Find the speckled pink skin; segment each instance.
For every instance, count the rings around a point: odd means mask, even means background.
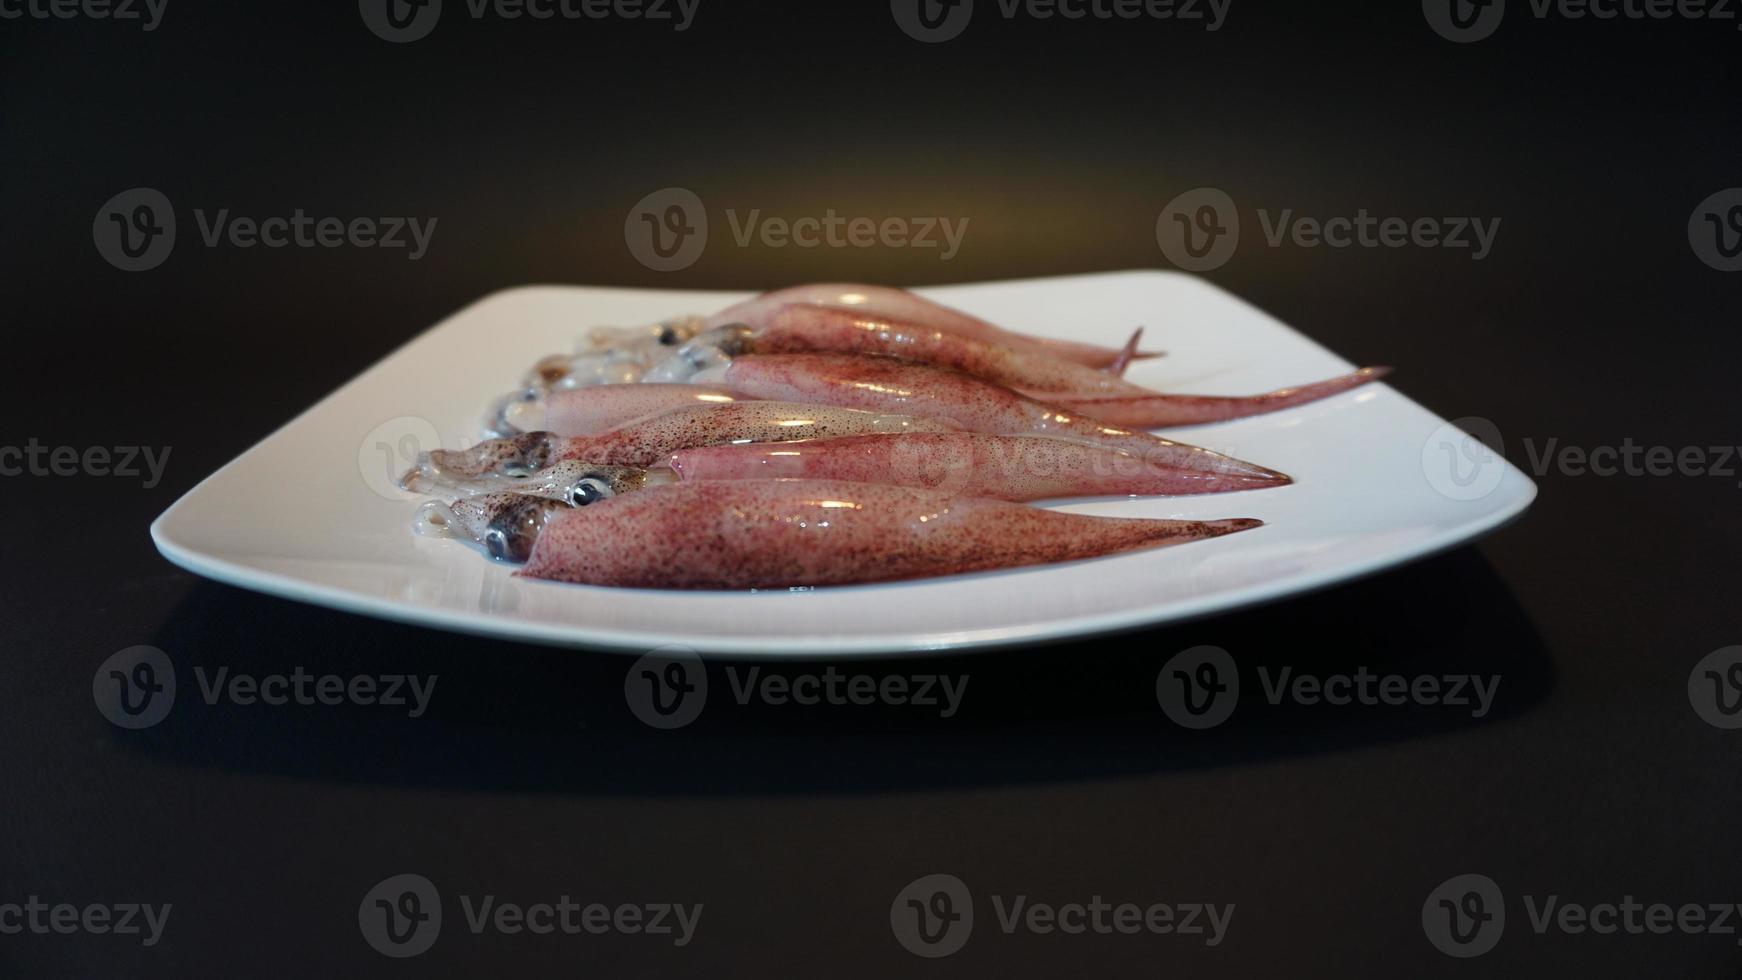
[[[815,404],[795,404],[776,401],[743,401],[728,404],[689,406],[638,419],[608,433],[558,440],[550,459],[583,459],[595,463],[646,467],[661,462],[680,449],[734,442],[767,442],[888,432],[930,432],[951,431],[956,427],[944,421],[868,411],[843,410]]]
[[[751,397],[863,409],[947,420],[966,430],[1001,435],[1043,435],[1130,453],[1150,462],[1173,468],[1244,477],[1278,484],[1290,482],[1286,475],[1198,447],[1170,441],[1144,432],[1117,427],[1045,404],[984,380],[933,365],[865,355],[843,354],[740,355],[725,369],[726,386]]]
[[[679,384],[630,384],[603,385],[549,392],[545,396],[545,430],[564,436],[579,436],[603,433],[646,416],[678,408],[729,403],[738,399],[730,390],[714,386]]]
[[[667,463],[684,481],[762,479],[821,479],[927,488],[968,496],[1020,502],[1063,497],[1135,495],[1181,495],[1219,493],[1275,486],[1273,482],[1154,465],[1124,453],[1050,438],[958,432],[858,436],[777,443],[704,447],[679,451]]]
[[[1002,328],[962,312],[928,301],[904,290],[861,284],[812,284],[773,291],[720,312],[706,319],[704,330],[742,322],[753,327],[764,327],[775,313],[788,304],[813,304],[896,318],[948,333],[1000,344],[1097,368],[1106,368],[1118,362],[1121,350],[1031,336]]]
[[[1199,396],[1152,394],[1112,397],[1047,394],[1039,396],[1049,403],[1111,424],[1146,429],[1211,423],[1269,413],[1323,399],[1382,378],[1391,372],[1389,367],[1367,368],[1333,379],[1254,396]]]
[[[887,355],[952,368],[1026,393],[1049,392],[1105,396],[1154,395],[1158,393],[1124,381],[1108,372],[1063,359],[1050,352],[1037,352],[948,332],[889,316],[814,305],[788,305],[774,312],[754,336],[754,350],[759,353],[836,352]]]
[[[1259,526],[1255,519],[1192,522],[1092,517],[919,489],[830,481],[778,480],[674,483],[552,515],[534,546],[523,575],[592,585],[678,589],[779,588],[877,582],[1069,561],[1214,537]]]
[[[637,419],[609,432],[567,438],[542,430],[506,438],[487,440],[464,450],[430,450],[401,481],[402,487],[447,486],[524,476],[562,461],[582,459],[590,463],[647,468],[660,463],[680,449],[734,442],[766,442],[878,433],[955,431],[958,427],[950,422],[811,404],[792,404],[775,401],[747,401],[724,404],[691,406]]]

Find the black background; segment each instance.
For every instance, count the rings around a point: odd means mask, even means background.
[[[703,3],[687,33],[643,22],[472,21],[457,0],[427,40],[390,45],[366,30],[354,3],[172,1],[158,31],[98,21],[0,21],[0,321],[5,327],[4,445],[173,446],[165,481],[14,476],[0,483],[10,529],[0,611],[0,900],[175,903],[160,946],[114,936],[0,936],[0,975],[26,977],[547,975],[674,976],[1409,975],[1737,976],[1737,937],[1534,934],[1520,896],[1711,903],[1742,900],[1737,836],[1739,735],[1703,724],[1684,690],[1695,661],[1742,638],[1735,598],[1742,547],[1737,478],[1538,476],[1542,496],[1526,518],[1483,542],[1365,582],[1209,621],[1068,645],[862,668],[971,675],[962,713],[940,720],[911,708],[732,708],[672,734],[645,729],[622,704],[623,658],[474,640],[304,607],[197,580],[157,556],[147,523],[204,475],[422,329],[488,291],[534,281],[745,289],[827,278],[922,284],[1162,266],[1154,215],[1180,191],[1217,185],[1244,205],[1311,215],[1500,216],[1496,251],[1264,248],[1252,238],[1213,278],[1356,362],[1397,364],[1396,386],[1443,416],[1492,419],[1521,465],[1521,444],[1735,446],[1738,277],[1709,270],[1688,247],[1688,215],[1710,193],[1740,184],[1736,22],[1539,20],[1518,0],[1495,37],[1469,46],[1440,39],[1414,3],[1342,5],[1236,0],[1220,32],[1173,22],[1001,20],[990,0],[958,41],[916,44],[880,2]],[[1208,734],[1177,730],[1155,708],[1159,663],[1199,642],[1231,649],[1245,665],[1503,675],[1497,710],[1479,721],[1443,708],[1246,708]],[[112,652],[144,642],[190,669],[440,674],[431,712],[418,720],[376,708],[181,708],[158,728],[126,733],[93,710],[91,672]],[[648,271],[624,247],[623,218],[642,195],[670,185],[694,189],[715,212],[969,217],[967,243],[952,262],[926,250],[735,248],[722,228],[700,263],[673,275]],[[697,940],[680,950],[645,937],[475,937],[459,928],[458,892],[512,901],[705,902]],[[991,893],[1042,901],[1235,902],[1236,918],[1219,948],[1176,936],[1003,936],[985,899]],[[241,213],[438,217],[432,251],[200,248],[192,209]],[[359,936],[356,906],[372,884],[399,872],[425,873],[451,898],[443,938],[419,959],[385,960]],[[915,959],[890,936],[888,905],[905,883],[934,871],[959,875],[980,898],[975,938],[947,960]],[[1507,936],[1481,960],[1448,959],[1423,937],[1419,910],[1435,885],[1465,871],[1491,875],[1508,895]],[[156,271],[119,273],[92,247],[92,216],[113,194],[138,185],[161,189],[181,213],[182,242]]]

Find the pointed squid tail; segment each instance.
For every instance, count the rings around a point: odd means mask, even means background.
[[[1109,424],[1145,429],[1213,423],[1264,414],[1317,401],[1383,378],[1392,371],[1390,367],[1369,367],[1337,378],[1252,396],[1215,396],[1169,395],[1099,397],[1044,394],[1036,395],[1048,402]]]
[[[1144,333],[1145,327],[1139,326],[1135,330],[1125,345],[1107,368],[1107,373],[1117,377],[1122,377],[1132,361],[1142,358],[1161,356],[1161,353],[1139,353],[1138,346]]]

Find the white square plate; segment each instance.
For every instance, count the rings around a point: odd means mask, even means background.
[[[526,287],[489,296],[413,340],[198,485],[154,522],[152,536],[165,557],[189,570],[236,586],[358,613],[445,629],[537,642],[638,651],[674,644],[720,654],[816,656],[916,652],[1067,637],[1193,617],[1322,587],[1468,541],[1524,511],[1537,492],[1526,475],[1385,384],[1374,384],[1308,406],[1219,425],[1170,430],[1167,435],[1287,472],[1298,482],[1282,489],[1203,497],[1104,499],[1053,504],[1082,513],[1184,519],[1257,516],[1267,526],[1225,538],[1083,562],[892,584],[783,592],[703,593],[610,589],[520,579],[460,543],[416,537],[410,527],[417,499],[394,488],[392,480],[418,450],[471,444],[486,403],[511,388],[538,356],[570,349],[587,326],[638,324],[721,308],[749,294],[577,287]],[[1170,356],[1134,364],[1130,379],[1161,390],[1210,394],[1257,393],[1348,372],[1353,366],[1255,308],[1196,278],[1175,273],[1131,272],[922,289],[922,294],[1016,330],[1118,346],[1137,324]]]

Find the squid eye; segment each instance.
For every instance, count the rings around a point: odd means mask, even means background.
[[[664,327],[660,332],[658,336],[658,343],[663,346],[671,346],[676,344],[679,340],[678,332],[673,327]]]
[[[608,498],[612,495],[609,485],[604,481],[595,477],[583,477],[570,489],[568,503],[574,507],[583,507]]]
[[[523,479],[531,476],[534,471],[523,459],[512,459],[503,462],[501,469],[504,476],[515,479]]]
[[[487,551],[491,558],[498,560],[508,560],[510,556],[509,540],[507,535],[502,529],[489,529],[484,536],[484,543]]]

